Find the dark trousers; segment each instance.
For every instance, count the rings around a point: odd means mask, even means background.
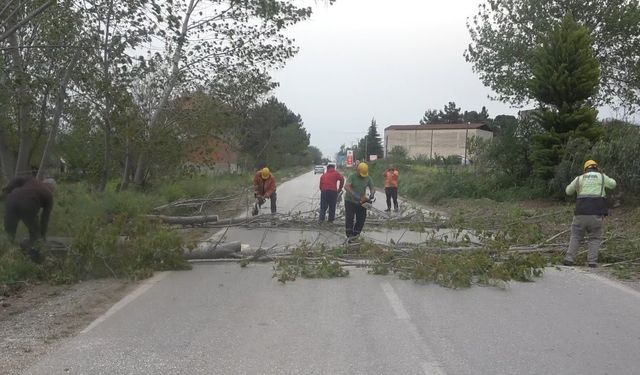
[[[12,241],[15,240],[18,225],[20,221],[23,221],[29,232],[29,240],[21,244],[22,250],[27,252],[33,262],[40,263],[41,258],[38,249],[33,246],[40,237],[40,231],[38,219],[38,213],[39,209],[35,203],[29,202],[16,203],[9,201],[6,205],[4,225],[5,231]]]
[[[326,190],[321,192],[320,207],[319,221],[322,222],[325,220],[327,208],[329,213],[328,216],[328,222],[332,223],[335,218],[335,214],[337,199],[338,191],[333,191]]]
[[[398,188],[396,187],[385,187],[386,200],[387,208],[390,209],[391,207],[391,200],[393,200],[394,208],[398,209],[398,200],[397,202]]]
[[[359,204],[354,203],[349,201],[345,201],[345,223],[346,233],[347,237],[351,237],[358,236],[361,232],[366,220],[367,213],[366,209]],[[355,219],[355,225],[354,222],[354,217]]]
[[[15,204],[12,202],[7,202],[6,206],[5,219],[4,223],[5,231],[13,241],[15,237],[19,221],[21,221],[26,225],[29,232],[29,237],[31,242],[34,243],[40,238],[40,230],[38,220],[38,215],[39,209],[36,204]]]
[[[276,203],[277,201],[277,196],[276,192],[272,192],[274,193],[268,198],[264,198],[270,200],[270,203],[271,213],[276,213],[277,209]],[[262,205],[263,204],[259,205],[262,206]]]

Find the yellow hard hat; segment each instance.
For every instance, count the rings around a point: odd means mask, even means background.
[[[367,163],[363,162],[362,162],[358,164],[357,169],[358,174],[362,177],[368,177],[368,168],[369,170]]]
[[[266,167],[261,170],[261,178],[265,180],[269,178],[271,174],[269,168]]]
[[[591,167],[598,167],[598,165],[596,161],[592,160],[587,160],[584,164],[583,169],[585,170]]]

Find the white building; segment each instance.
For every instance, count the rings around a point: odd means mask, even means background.
[[[384,135],[385,157],[395,146],[401,146],[407,151],[410,158],[422,157],[431,158],[438,156],[446,157],[453,155],[463,157],[469,141],[474,137],[485,139],[493,139],[493,133],[487,124],[471,123],[469,124],[436,124],[414,125],[392,125],[384,129]]]

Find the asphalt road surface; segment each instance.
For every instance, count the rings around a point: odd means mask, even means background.
[[[512,283],[506,290],[484,287],[456,290],[400,280],[391,276],[375,276],[354,269],[347,278],[324,280],[300,280],[282,285],[272,278],[272,265],[259,263],[242,269],[236,264],[196,264],[192,271],[160,273],[145,282],[77,336],[67,341],[29,369],[27,374],[457,374],[640,374],[640,293],[616,282],[573,268],[547,269],[543,278],[533,283]],[[279,210],[313,211],[317,202],[317,176],[306,174],[279,187]],[[235,229],[226,233],[225,238],[249,243],[259,241],[294,241],[302,237],[341,240],[339,227],[334,235],[326,235],[324,231],[309,232]]]

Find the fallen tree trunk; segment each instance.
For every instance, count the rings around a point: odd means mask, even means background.
[[[199,259],[197,260],[210,259],[233,258],[241,258],[241,242],[230,242],[228,243],[221,243],[217,244],[213,243],[200,243],[197,248],[189,251],[185,251],[184,256],[185,259],[190,260]]]
[[[167,224],[184,225],[201,225],[212,222],[217,222],[219,219],[218,215],[212,215],[190,216],[177,216],[155,215],[146,215],[147,218],[154,220],[158,220],[162,222]]]

